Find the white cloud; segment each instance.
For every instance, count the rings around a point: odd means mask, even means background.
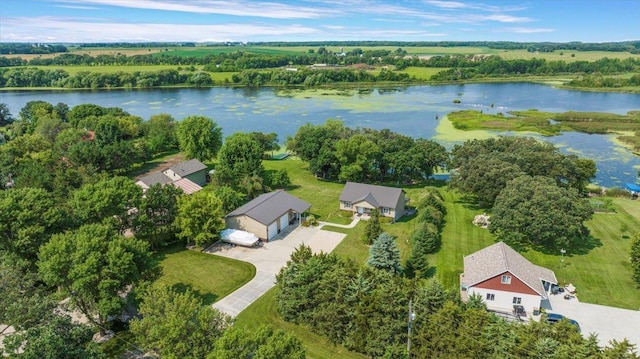
[[[464,8],[468,7],[468,5],[460,2],[451,1],[447,1],[429,0],[431,1],[426,1],[427,4],[435,6],[440,8],[451,9],[455,9]]]
[[[316,8],[300,6],[295,6],[274,2],[259,2],[242,0],[236,1],[202,0],[185,0],[181,1],[177,0],[57,0],[64,3],[99,5],[152,10],[173,11],[204,14],[218,14],[225,15],[259,17],[278,19],[310,19],[335,14],[335,11],[321,8]]]
[[[242,41],[259,36],[277,36],[281,38],[291,35],[311,35],[317,33],[316,29],[300,25],[233,24],[213,25],[167,24],[148,23],[138,24],[106,22],[90,22],[83,20],[49,17],[38,17],[36,18],[4,18],[0,26],[0,41],[94,42],[99,41],[111,42],[130,41],[165,41],[169,42],[192,41],[196,42],[236,40]]]

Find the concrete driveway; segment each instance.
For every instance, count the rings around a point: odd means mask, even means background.
[[[234,317],[256,300],[275,285],[275,276],[290,258],[290,254],[303,243],[311,248],[314,253],[324,252],[329,253],[339,244],[346,235],[345,234],[322,230],[318,227],[300,227],[289,228],[272,240],[261,247],[251,248],[223,244],[210,247],[206,252],[251,263],[256,267],[256,276],[249,282],[242,287],[215,303],[213,307]]]
[[[640,347],[640,311],[637,311],[580,302],[577,297],[567,300],[562,294],[550,295],[550,301],[551,307],[548,311],[560,314],[575,320],[579,323],[583,336],[587,337],[590,333],[594,333],[598,335],[599,344],[603,346],[607,345],[610,340],[614,339],[620,341],[626,338],[639,349]]]

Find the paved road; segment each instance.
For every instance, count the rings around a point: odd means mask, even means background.
[[[213,304],[213,307],[234,317],[256,300],[275,285],[275,276],[290,258],[290,254],[302,243],[309,246],[314,253],[325,252],[331,252],[342,240],[347,235],[340,233],[325,231],[317,227],[295,227],[280,234],[273,240],[261,247],[253,248],[238,246],[232,247],[228,245],[215,246],[208,249],[206,252],[251,263],[256,267],[256,276],[248,283],[219,301]]]
[[[640,348],[640,311],[637,311],[580,302],[577,297],[567,300],[561,295],[550,295],[550,301],[551,307],[550,312],[561,314],[569,318],[576,320],[580,325],[582,334],[586,337],[591,333],[598,333],[599,344],[603,346],[607,345],[610,340],[614,339],[620,341],[626,338],[638,348]]]

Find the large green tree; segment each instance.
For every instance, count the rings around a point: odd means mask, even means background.
[[[215,179],[217,184],[230,186],[236,190],[241,192],[250,197],[254,197],[256,194],[261,193],[262,187],[262,175],[264,171],[262,164],[262,160],[264,149],[260,144],[252,135],[247,133],[237,132],[226,138],[218,156],[218,163],[215,169]]]
[[[97,343],[92,341],[93,331],[90,326],[73,322],[69,316],[60,314],[51,317],[46,322],[8,336],[4,339],[5,350],[0,350],[0,354],[3,352],[12,357],[28,359],[56,359],[60,358],[73,359],[94,359],[107,357],[100,350]]]
[[[546,177],[521,176],[509,182],[496,199],[491,218],[489,229],[492,233],[496,234],[499,239],[507,241],[549,246],[566,246],[572,241],[585,238],[588,234],[588,230],[583,223],[592,217],[592,210],[588,201],[580,196],[577,190],[570,188],[563,188],[556,185],[553,179]]]
[[[394,239],[390,234],[383,232],[375,239],[370,249],[370,254],[366,264],[371,267],[384,270],[394,274],[398,274],[402,272],[402,268],[400,264],[400,254],[398,246]]]
[[[220,149],[222,142],[222,128],[210,118],[203,116],[188,116],[179,122],[176,132],[180,149],[188,158],[196,158],[202,161],[214,159]]]
[[[130,228],[134,215],[131,209],[138,206],[142,197],[142,189],[134,183],[131,179],[125,177],[118,176],[100,179],[98,182],[86,184],[74,192],[69,202],[72,214],[81,223],[91,223],[116,220],[115,226],[122,233],[126,228]]]
[[[248,330],[234,327],[224,332],[222,336],[216,343],[215,350],[206,358],[210,359],[225,359],[229,358],[246,359],[302,359],[306,358],[306,353],[302,341],[293,335],[281,330],[276,330],[269,326],[263,326],[256,329]]]
[[[101,334],[105,334],[105,325],[109,316],[121,315],[126,302],[122,294],[130,292],[131,288],[142,281],[155,279],[159,272],[156,261],[152,260],[148,244],[135,238],[125,238],[118,235],[111,227],[98,224],[87,224],[76,230],[54,235],[48,243],[41,247],[38,265],[41,277],[49,285],[58,287],[64,295],[70,296],[72,304],[84,314],[90,322],[97,326]]]
[[[153,153],[176,150],[178,147],[178,143],[176,131],[178,124],[172,116],[168,114],[158,114],[150,117],[148,121],[142,123],[141,128],[146,142]]]
[[[42,189],[24,187],[0,191],[0,249],[11,253],[33,264],[37,258],[37,254],[40,246],[46,243],[51,235],[58,232],[62,229],[65,217],[51,194]]]
[[[152,249],[160,244],[161,235],[169,234],[173,232],[173,223],[177,215],[178,209],[178,197],[184,193],[180,189],[170,185],[155,184],[148,188],[141,200],[136,214],[133,220],[133,227],[136,235],[141,235],[150,241]]]
[[[14,121],[14,119],[6,103],[0,103],[0,126],[4,126],[10,124]]]
[[[231,318],[210,306],[205,306],[200,299],[190,291],[180,292],[165,286],[155,286],[147,290],[142,299],[139,311],[142,317],[131,321],[130,330],[142,347],[148,350],[152,350],[164,358],[192,358],[197,359],[204,358],[215,349],[215,344],[231,324]]]
[[[174,223],[179,231],[176,235],[180,238],[199,247],[206,247],[219,239],[221,231],[225,228],[223,207],[221,202],[214,193],[206,191],[200,191],[188,196],[181,196],[178,200],[178,212]]]

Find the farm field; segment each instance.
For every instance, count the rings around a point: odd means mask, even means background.
[[[567,62],[582,61],[594,61],[606,57],[612,59],[640,58],[640,54],[632,54],[628,52],[559,50],[551,52],[529,52],[523,49],[513,50],[492,49],[487,47],[459,46],[444,47],[430,46],[326,46],[325,48],[331,52],[337,53],[341,51],[348,52],[358,48],[364,51],[373,50],[383,50],[394,51],[400,47],[410,56],[417,56],[426,57],[444,55],[498,55],[506,60],[523,59],[528,60],[534,58],[550,60],[562,60]],[[69,47],[68,53],[82,55],[86,54],[91,56],[120,54],[128,56],[151,54],[156,55],[164,54],[173,56],[202,57],[238,51],[256,54],[283,55],[295,55],[308,54],[311,49],[316,53],[320,46],[229,46],[161,47],[137,48],[87,48]],[[34,58],[52,58],[60,54],[40,54],[36,55],[24,54],[1,55],[11,57],[20,57],[28,60]]]

